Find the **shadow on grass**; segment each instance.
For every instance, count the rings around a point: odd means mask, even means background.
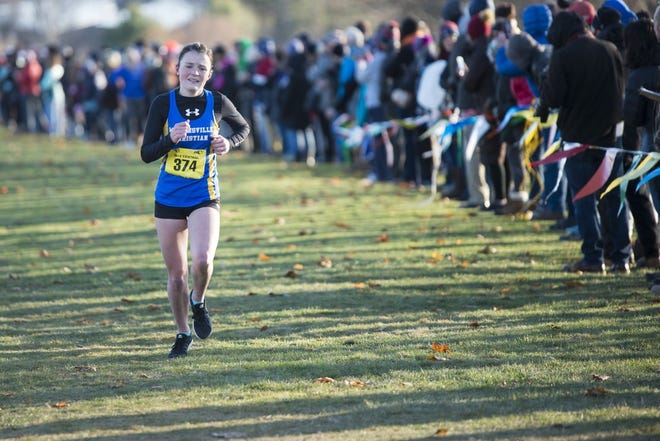
[[[305,435],[318,437],[350,431],[370,431],[375,426],[384,432],[370,432],[373,439],[399,439],[394,435],[387,433],[388,427],[428,426],[428,435],[416,439],[431,439],[434,430],[444,428],[448,431],[445,439],[499,439],[550,438],[560,435],[570,437],[587,436],[591,438],[614,437],[618,440],[652,439],[652,428],[658,421],[651,416],[641,416],[622,420],[595,417],[591,419],[575,421],[568,412],[575,411],[588,412],[606,408],[612,404],[608,398],[577,397],[569,404],[555,410],[545,398],[555,392],[546,387],[530,390],[478,388],[437,393],[433,391],[405,392],[397,394],[387,394],[376,392],[358,393],[343,397],[293,398],[278,402],[238,404],[229,403],[222,406],[194,406],[194,396],[189,397],[193,404],[186,409],[174,411],[144,411],[136,415],[111,415],[87,418],[75,417],[75,402],[69,410],[62,410],[62,419],[56,422],[7,428],[0,432],[0,439],[11,439],[41,435],[59,436],[83,431],[97,441],[123,441],[153,439],[212,439],[214,434],[232,433],[235,439]],[[471,421],[499,417],[520,428],[515,429],[492,427],[488,430],[473,431],[463,426]],[[557,423],[541,426],[534,422],[534,413],[554,410],[565,413],[555,416]],[[311,384],[309,389],[322,390],[335,385]],[[631,434],[620,433],[622,422],[628,427],[634,427]],[[482,407],[488,404],[497,411],[484,415]],[[622,401],[634,401],[639,397],[621,396]],[[537,398],[519,397],[529,392]],[[500,407],[492,407],[492,402],[502,402]],[[248,419],[258,419],[253,423],[242,423]],[[105,432],[122,432],[116,436]],[[452,431],[461,433],[453,436]]]

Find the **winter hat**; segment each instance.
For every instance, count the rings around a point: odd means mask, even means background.
[[[480,37],[486,36],[490,36],[491,26],[489,22],[482,20],[479,15],[475,14],[470,20],[467,27],[467,32],[469,36],[473,41]]]
[[[381,23],[378,28],[376,34],[376,40],[377,44],[381,45],[385,50],[391,50],[399,45],[400,41],[400,30],[398,22],[394,20],[392,20],[385,22]]]
[[[578,15],[582,16],[585,21],[590,26],[596,14],[595,9],[591,3],[587,1],[577,1],[572,3],[568,8],[568,10],[576,12]]]
[[[606,7],[614,9],[620,13],[621,19],[621,24],[625,25],[632,21],[636,21],[637,17],[635,13],[630,9],[624,1],[620,0],[606,0],[600,7]]]
[[[617,24],[621,22],[621,14],[616,10],[612,8],[604,6],[598,9],[597,13],[599,28],[602,28]]]
[[[443,7],[441,15],[444,20],[450,21],[456,23],[458,22],[463,14],[462,8],[460,0],[448,0]]]
[[[536,39],[540,44],[547,44],[547,32],[553,20],[552,14],[549,8],[544,4],[534,4],[525,8],[522,13],[522,22],[524,31],[526,32]]]
[[[293,38],[286,44],[286,54],[290,57],[303,54],[305,51],[305,46],[302,40],[298,38]]]
[[[477,14],[486,9],[494,10],[495,8],[493,0],[472,0],[468,7],[468,11],[471,17]]]
[[[564,10],[569,8],[574,1],[575,0],[557,0],[557,5],[559,8]]]
[[[458,25],[452,21],[445,21],[440,27],[438,32],[440,41],[444,40],[444,38],[451,36],[458,37],[459,33]]]
[[[528,72],[532,61],[534,51],[539,47],[538,43],[533,37],[523,31],[522,33],[511,36],[506,47],[506,54],[508,58],[512,63],[523,71]]]

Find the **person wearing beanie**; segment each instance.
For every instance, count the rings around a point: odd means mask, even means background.
[[[587,25],[591,25],[592,22],[596,14],[596,10],[590,2],[579,0],[581,1],[576,1],[570,4],[568,8],[569,11],[573,11],[582,17]]]
[[[546,71],[549,64],[552,48],[551,46],[541,45],[527,33],[524,32],[511,37],[506,49],[506,53],[511,62],[527,74],[536,89],[540,90],[544,80]]]
[[[522,24],[523,30],[533,37],[538,42],[541,44],[547,44],[547,33],[553,19],[552,14],[547,5],[543,4],[534,4],[525,8],[522,13]]]
[[[621,22],[624,26],[631,22],[637,20],[637,16],[628,6],[623,0],[605,0],[601,6],[601,8],[604,7],[611,8],[615,10],[619,13],[621,18]]]
[[[616,9],[604,6],[598,9],[596,16],[592,23],[594,23],[594,29],[596,37],[600,39],[612,42],[622,53],[624,49],[623,36],[624,25],[621,22],[621,15]]]
[[[472,0],[469,4],[468,11],[471,17],[481,12],[486,9],[494,11],[495,7],[493,0]]]
[[[443,20],[452,22],[457,23],[460,19],[463,14],[461,2],[460,0],[448,0],[445,4],[442,10],[441,15]]]
[[[457,39],[458,39],[459,33],[458,27],[456,23],[452,21],[444,21],[438,31],[438,58],[440,59],[447,60]]]
[[[495,87],[495,71],[494,66],[489,59],[487,54],[491,29],[492,15],[484,14],[474,14],[467,25],[467,33],[472,45],[472,52],[466,60],[467,69],[462,81],[464,90],[474,97],[473,110],[477,113],[487,113],[492,114],[492,110],[486,107],[494,101]],[[490,209],[490,189],[486,179],[486,170],[480,158],[480,152],[477,147],[471,157],[465,157],[466,171],[469,199],[466,206],[479,206],[483,209]]]
[[[394,107],[393,111],[394,117],[402,119],[414,117],[416,109],[416,88],[418,75],[414,42],[418,34],[419,26],[419,18],[408,16],[401,21],[401,47],[386,64],[384,68],[384,75],[391,80],[392,90],[390,97]],[[403,180],[413,187],[422,186],[422,179],[421,158],[419,154],[417,129],[401,128],[401,139],[405,153],[403,167]]]
[[[557,3],[557,7],[561,10],[565,10],[569,9],[574,2],[574,0],[557,0],[556,5]]]
[[[553,46],[547,78],[541,91],[542,99],[551,108],[557,108],[559,112],[557,126],[565,143],[577,143],[589,146],[611,147],[616,144],[616,128],[622,113],[625,80],[621,55],[613,44],[597,39],[589,32],[583,19],[573,11],[557,13],[548,32],[548,39]],[[631,254],[628,213],[624,210],[618,213],[621,201],[620,192],[612,190],[600,200],[597,192],[574,201],[574,212],[582,242],[582,260],[564,267],[565,271],[605,273],[605,257],[612,261],[611,272],[628,273]],[[576,195],[597,172],[605,154],[603,150],[590,148],[566,159],[565,172],[571,194]],[[616,155],[608,182],[623,174],[621,155]],[[603,236],[600,218],[608,226],[607,237]],[[607,257],[602,244],[610,242],[610,248]],[[599,214],[598,203],[603,203],[603,211]]]

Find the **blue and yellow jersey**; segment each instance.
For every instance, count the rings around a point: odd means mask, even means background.
[[[177,143],[166,155],[161,166],[155,190],[155,199],[158,203],[173,207],[191,207],[210,200],[219,199],[219,185],[217,173],[216,156],[210,149],[211,136],[217,133],[218,126],[214,113],[214,97],[212,92],[205,91],[206,99],[206,105],[204,109],[195,108],[186,110],[190,115],[182,115],[175,102],[175,91],[170,91],[169,96],[170,103],[168,117],[163,128],[164,136],[168,135],[171,129],[176,123],[189,120],[190,129],[186,137]],[[202,111],[201,116],[197,118]]]

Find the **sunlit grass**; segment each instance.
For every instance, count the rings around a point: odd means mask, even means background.
[[[361,175],[347,165],[323,164],[315,168],[237,152],[223,159],[220,167],[222,195],[221,237],[208,302],[216,329],[211,339],[196,342],[185,360],[166,361],[175,333],[165,291],[166,277],[153,225],[153,189],[158,165],[141,163],[135,151],[99,144],[0,133],[5,141],[0,147],[0,365],[0,439],[49,440],[167,440],[229,438],[241,439],[322,440],[496,439],[528,440],[653,439],[660,435],[658,299],[647,291],[642,271],[627,277],[567,274],[560,271],[562,264],[579,256],[579,243],[559,242],[546,223],[526,222],[458,208],[454,201],[423,202],[429,195],[391,185],[361,186]],[[445,345],[446,352],[435,352],[431,344]]]

